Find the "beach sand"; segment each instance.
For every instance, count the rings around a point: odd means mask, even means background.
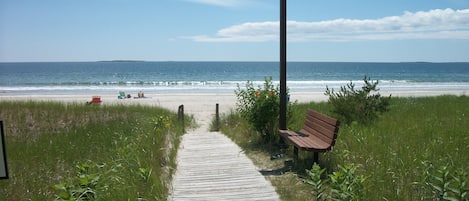
[[[146,98],[136,98],[117,99],[118,94],[114,95],[84,94],[86,95],[6,95],[4,94],[0,95],[0,100],[21,101],[54,101],[70,103],[85,103],[91,100],[92,96],[101,96],[102,104],[119,105],[138,104],[152,106],[157,106],[168,109],[171,111],[177,112],[179,106],[184,104],[184,110],[186,114],[193,115],[198,123],[201,127],[200,129],[208,129],[208,126],[215,115],[216,105],[218,102],[220,114],[227,113],[236,108],[236,97],[234,93],[193,93],[179,94],[172,93],[168,94],[145,94]],[[447,95],[466,95],[466,91],[404,91],[400,92],[379,92],[383,95],[388,95],[391,93],[393,97],[413,97]],[[327,96],[322,92],[292,92],[290,95],[290,101],[297,101],[301,103],[327,101]]]

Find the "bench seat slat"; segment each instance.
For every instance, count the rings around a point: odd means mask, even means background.
[[[304,146],[302,147],[301,148],[305,150],[312,151],[326,151],[330,149],[330,143],[328,143],[322,140],[316,136],[312,135],[311,135],[307,137],[297,137],[296,139],[300,140],[304,142]]]
[[[290,130],[280,130],[280,135],[284,138],[291,142],[294,146],[300,149],[309,151],[318,152],[324,152],[330,150],[332,146],[334,146],[337,135],[340,122],[337,120],[312,110],[307,110],[306,117],[303,128],[299,131],[295,132]]]
[[[330,149],[330,143],[325,142],[321,140],[321,139],[311,135],[307,135],[300,133],[302,132],[287,131],[281,130],[281,135],[291,142],[297,147],[304,150],[313,151],[326,151]]]

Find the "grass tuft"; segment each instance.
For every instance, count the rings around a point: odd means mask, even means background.
[[[353,123],[346,125],[341,125],[336,144],[330,152],[320,154],[319,165],[326,170],[327,174],[333,173],[350,164],[358,166],[354,172],[367,178],[364,184],[366,197],[361,200],[428,200],[437,199],[441,192],[435,193],[435,184],[429,187],[428,176],[428,163],[438,170],[448,165],[457,171],[450,172],[448,178],[453,179],[447,192],[461,192],[465,189],[457,191],[464,184],[469,182],[469,177],[462,180],[460,175],[467,175],[469,164],[469,103],[469,96],[439,96],[437,97],[427,97],[391,98],[389,112],[379,116],[375,123],[368,125]],[[289,161],[292,157],[291,145],[289,149],[262,146],[257,138],[253,135],[239,115],[233,113],[222,117],[221,122],[222,131],[245,150],[247,154],[260,169],[280,169],[285,165],[283,161]],[[304,183],[304,178],[308,177],[306,170],[312,169],[312,153],[300,151],[299,160],[292,164],[290,173],[268,177],[277,190],[283,200],[310,200],[312,195],[312,187]],[[293,117],[289,121],[288,129],[297,130],[302,127],[307,108],[311,108],[333,117],[332,108],[328,103],[320,103],[296,104],[292,106]],[[276,153],[284,153],[284,158],[270,161],[267,158]]]
[[[9,166],[10,179],[0,181],[0,196],[5,200],[62,200],[61,196],[87,187],[87,193],[82,195],[99,200],[163,200],[167,198],[171,177],[176,167],[175,158],[182,129],[177,121],[177,115],[164,109],[139,105],[127,106],[120,106],[69,104],[50,102],[17,102],[8,101],[0,103],[0,118],[4,121],[6,137],[6,142]]]

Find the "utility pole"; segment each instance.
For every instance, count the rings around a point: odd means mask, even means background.
[[[287,128],[287,122],[286,118],[287,108],[287,86],[286,82],[287,78],[286,74],[287,74],[287,46],[287,8],[286,10],[287,5],[286,0],[280,0],[280,104],[279,125],[279,129],[286,130]]]

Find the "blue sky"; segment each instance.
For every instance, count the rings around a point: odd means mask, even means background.
[[[112,60],[179,61],[279,61],[279,25],[279,0],[40,0],[0,0],[0,62],[35,61],[89,61]],[[394,62],[411,61],[452,62],[469,61],[469,0],[398,0],[388,1],[366,0],[349,1],[327,0],[288,0],[288,49],[287,53],[288,61],[337,61]]]

